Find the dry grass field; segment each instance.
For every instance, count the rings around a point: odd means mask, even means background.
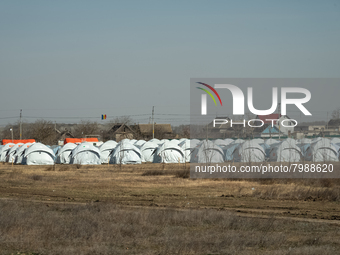
[[[27,166],[3,164],[0,167],[0,254],[325,254],[340,254],[340,180],[316,179],[293,180],[281,179],[234,180],[218,179],[189,179],[189,165],[181,164],[146,164],[130,166],[111,165],[91,166],[67,165],[45,166]]]

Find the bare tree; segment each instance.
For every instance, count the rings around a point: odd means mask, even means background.
[[[132,125],[133,123],[133,121],[131,117],[129,116],[119,116],[121,117],[117,117],[114,119],[114,123],[119,124],[117,123],[121,124]]]
[[[80,138],[84,137],[87,135],[98,135],[100,132],[99,127],[97,122],[85,121],[81,121],[81,123],[76,125],[76,126],[74,129],[74,136]]]
[[[338,109],[333,110],[331,115],[332,119],[339,119],[340,117],[340,107],[336,108]]]
[[[56,144],[57,140],[56,132],[54,127],[54,123],[50,121],[42,120],[38,120],[33,123],[29,123],[25,124],[25,137],[27,138],[34,139],[38,142],[49,145]]]

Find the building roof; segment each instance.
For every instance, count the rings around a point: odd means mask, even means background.
[[[262,133],[265,134],[280,134],[278,133],[284,134],[275,126],[273,126],[273,127],[269,125]]]
[[[135,133],[135,132],[129,125],[122,123],[124,124],[116,124],[110,129],[114,132],[112,133],[127,133],[125,132],[131,133]]]
[[[173,132],[170,124],[154,124],[154,128],[155,132],[171,133]],[[153,126],[152,124],[137,124],[138,128],[141,134],[152,134]]]

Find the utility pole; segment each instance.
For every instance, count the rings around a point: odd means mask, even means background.
[[[20,140],[22,140],[22,109],[20,109]]]
[[[154,140],[154,107],[153,105],[152,112],[152,117],[153,131],[152,129],[153,138]]]

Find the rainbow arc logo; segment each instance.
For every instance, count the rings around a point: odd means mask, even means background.
[[[201,113],[202,115],[206,115],[207,113],[207,96],[206,94],[202,94],[201,97]],[[197,83],[202,85],[208,88],[216,95],[219,100],[221,106],[222,106],[222,102],[220,97],[216,90],[211,86],[207,84],[201,82],[197,82]],[[200,87],[195,87],[198,89],[202,90],[208,94],[213,100],[215,104],[216,107],[217,105],[216,101],[212,93],[208,90]]]
[[[211,86],[207,84],[201,82],[197,82],[197,83],[205,86],[211,90],[217,97],[218,98],[221,105],[222,107],[222,102],[220,97],[216,90]],[[206,92],[213,100],[216,106],[217,106],[216,100],[215,99],[211,92],[209,90],[199,87],[197,87],[197,88]]]

